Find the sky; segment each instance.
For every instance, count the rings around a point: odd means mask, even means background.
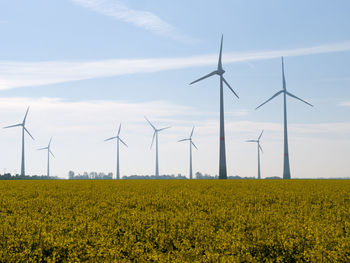
[[[153,131],[145,120],[146,115],[156,127],[172,126],[159,134],[159,174],[189,174],[189,144],[177,141],[187,137],[195,125],[193,140],[199,149],[193,151],[193,171],[214,175],[218,174],[219,144],[219,77],[213,77],[190,86],[190,82],[216,69],[221,35],[224,34],[223,53],[223,66],[226,72],[224,76],[241,99],[235,98],[228,88],[224,91],[227,167],[229,176],[257,177],[257,146],[245,140],[256,139],[264,129],[261,144],[264,151],[261,161],[262,177],[282,176],[283,164],[283,112],[282,95],[257,110],[254,109],[282,88],[281,67],[281,56],[285,57],[285,72],[288,91],[313,104],[313,108],[291,98],[287,100],[289,131],[289,150],[292,178],[328,178],[349,177],[350,135],[350,22],[349,18],[350,2],[346,0],[326,1],[315,0],[305,1],[253,0],[185,1],[86,0],[26,1],[14,0],[0,2],[0,127],[20,123],[29,105],[27,128],[35,139],[25,136],[26,174],[46,174],[46,153],[36,149],[46,147],[52,135],[52,150],[55,156],[51,163],[51,175],[67,178],[68,171],[83,172],[116,172],[116,143],[105,139],[116,135],[121,122],[121,137],[129,146],[120,148],[120,175],[155,174],[155,148],[150,149]],[[21,128],[0,129],[0,175],[4,172],[20,173]]]

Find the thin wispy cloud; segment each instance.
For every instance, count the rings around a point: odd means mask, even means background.
[[[153,132],[145,120],[143,116],[147,115],[155,125],[173,127],[161,135],[161,142],[162,170],[170,173],[187,172],[187,148],[176,141],[190,134],[193,125],[195,125],[195,137],[196,143],[200,150],[195,154],[197,168],[213,174],[217,172],[218,137],[219,133],[217,116],[213,113],[204,118],[197,116],[196,108],[165,101],[148,101],[140,103],[121,101],[98,100],[94,101],[70,101],[58,98],[24,98],[9,97],[0,99],[0,127],[12,124],[22,120],[27,106],[31,105],[27,120],[28,128],[37,140],[28,140],[26,144],[28,162],[27,169],[32,174],[45,173],[45,157],[35,150],[48,141],[50,137],[54,137],[53,146],[57,157],[53,163],[53,173],[64,177],[69,170],[80,171],[101,171],[108,172],[114,170],[115,145],[104,143],[104,139],[112,136],[117,132],[120,121],[122,124],[122,133],[129,146],[127,150],[123,148],[123,174],[147,173],[152,174],[154,170],[154,149],[149,150]],[[349,142],[346,138],[350,131],[350,122],[330,123],[326,122],[315,124],[290,124],[290,139],[293,143],[293,158],[294,167],[302,166],[306,154],[315,153],[308,157],[308,161],[316,164],[325,159],[335,158],[342,167],[346,167],[346,157],[349,153]],[[228,159],[231,164],[230,173],[237,169],[249,170],[249,163],[246,162],[250,155],[255,153],[254,149],[245,143],[246,139],[256,138],[261,129],[265,129],[263,145],[265,151],[264,160],[266,164],[266,174],[271,172],[282,163],[282,156],[283,126],[282,122],[270,122],[240,121],[227,119],[225,123]],[[13,171],[18,167],[20,159],[20,129],[0,130],[0,144],[5,151],[0,151],[0,159],[5,167]],[[331,162],[328,167],[324,167],[316,174],[326,176],[334,169]],[[332,176],[340,176],[346,169],[336,169],[337,173]],[[191,121],[185,121],[183,116],[191,117]],[[307,172],[298,175],[307,177]]]
[[[50,122],[49,129],[65,132],[70,129],[77,130],[82,126],[87,127],[93,132],[104,130],[102,124],[117,120],[121,121],[128,120],[129,125],[139,128],[138,125],[147,126],[143,116],[146,115],[150,118],[165,123],[170,123],[174,125],[172,130],[176,130],[176,126],[180,127],[182,132],[185,127],[191,128],[195,121],[197,127],[202,128],[204,134],[217,135],[218,127],[218,119],[215,112],[206,112],[207,118],[203,118],[195,108],[167,101],[147,101],[138,103],[125,101],[97,100],[77,101],[71,101],[60,98],[51,98],[41,97],[37,98],[17,97],[0,97],[0,112],[2,124],[13,121],[15,115],[21,118],[27,106],[31,106],[31,114],[36,115],[33,122],[40,126],[43,119]],[[324,123],[318,123],[300,124],[296,123],[290,124],[290,131],[306,137],[316,135],[323,135],[328,133],[339,134],[350,134],[350,122],[326,122]],[[262,128],[272,133],[283,133],[283,125],[279,122],[270,122],[235,120],[226,120],[226,130],[228,134],[254,132]],[[228,115],[239,115],[247,110],[241,110],[237,112],[228,112]],[[184,120],[184,116],[191,117],[191,121]],[[111,116],[109,112],[118,112],[118,114]],[[55,121],[49,120],[53,116],[55,116]]]
[[[339,102],[339,106],[344,107],[350,107],[350,101],[344,101],[340,103]]]
[[[125,59],[116,59],[89,61],[54,61],[32,62],[0,61],[0,89],[6,89],[30,86],[36,86],[89,79],[141,73],[147,73],[190,68],[213,65],[217,65],[217,53],[197,56],[174,58]],[[301,56],[326,53],[350,51],[350,42],[341,42],[304,48],[288,49],[265,51],[246,52],[234,53],[225,53],[224,60],[226,64],[232,63],[279,58],[281,56]]]
[[[71,0],[74,2],[84,7],[101,14],[112,18],[118,20],[125,22],[152,32],[158,34],[170,37],[177,39],[184,39],[184,36],[180,35],[174,27],[153,13],[148,11],[136,10],[129,7],[120,1],[114,0]]]
[[[241,110],[237,110],[232,112],[233,111],[229,112],[227,112],[224,114],[228,117],[244,117],[248,115],[250,111],[251,110],[245,109],[239,109]]]

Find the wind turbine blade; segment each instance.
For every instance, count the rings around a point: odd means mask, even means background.
[[[283,56],[281,57],[282,63],[282,74],[283,86],[283,90],[286,90],[286,83],[285,79],[284,66],[284,61]]]
[[[163,130],[171,128],[171,126],[167,126],[169,127],[162,128],[158,130],[158,132],[160,131],[164,131]]]
[[[152,148],[155,137],[157,131],[155,130],[153,135],[152,142],[150,148],[151,149]]]
[[[286,94],[294,98],[299,100],[312,107],[313,107],[313,105],[309,103],[294,95],[287,91],[286,90]]]
[[[103,140],[106,141],[112,140],[118,138],[116,136]]]
[[[192,140],[191,143],[198,151],[198,149],[194,143],[193,142]]]
[[[244,142],[258,142],[255,140],[247,140]]]
[[[256,110],[271,100],[277,96],[284,92],[284,90],[282,90],[278,92],[269,99],[257,107],[256,107],[255,111]]]
[[[120,137],[119,139],[121,143],[122,141],[122,145],[123,143],[127,148],[128,146]]]
[[[261,146],[260,145],[259,143],[259,148],[263,154],[263,150]]]
[[[49,142],[48,147],[50,147],[52,139],[52,137],[51,137]]]
[[[260,140],[260,138],[261,138],[264,131],[263,129],[260,135],[259,134],[258,140]]]
[[[119,127],[117,136],[119,136],[121,128],[121,122]]]
[[[222,69],[222,54],[223,40],[223,35],[222,33],[221,41],[220,50],[218,64],[218,69]]]
[[[190,83],[190,85],[191,85],[202,80],[217,74],[218,73],[217,69],[216,71],[214,71],[196,80]]]
[[[43,147],[45,148],[41,148],[37,149],[38,151],[43,150],[45,150],[49,148],[47,147]]]
[[[238,99],[239,97],[232,88],[229,84],[225,79],[223,76],[222,78],[224,82],[233,93]]]
[[[22,124],[18,124],[14,125],[3,127],[4,129],[9,128],[15,127],[22,126]]]
[[[49,150],[50,154],[55,158],[55,157],[51,150]]]
[[[25,127],[23,127],[24,129],[33,140],[34,140],[34,138],[30,133]]]
[[[154,130],[156,130],[155,126],[150,122],[146,116],[143,117],[146,119],[146,120]]]
[[[191,139],[182,139],[177,142],[180,142],[187,141]]]
[[[23,123],[24,124],[26,120],[29,109],[29,107],[28,107],[24,118]]]
[[[193,126],[190,136],[191,139],[194,131],[194,126]]]

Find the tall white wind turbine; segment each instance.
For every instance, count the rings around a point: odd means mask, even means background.
[[[156,140],[156,159],[155,176],[157,177],[159,176],[159,172],[158,155],[158,134],[159,132],[172,127],[169,126],[164,128],[158,129],[148,120],[146,116],[145,117],[146,121],[148,122],[153,129],[154,131],[151,145],[151,149],[155,138]]]
[[[212,76],[217,75],[220,77],[220,138],[220,144],[219,167],[219,179],[227,179],[226,157],[225,144],[225,140],[224,119],[224,111],[223,88],[224,82],[227,86],[233,93],[237,98],[239,98],[232,88],[223,76],[225,72],[223,69],[222,64],[222,51],[223,41],[223,37],[222,35],[221,41],[219,57],[217,69],[214,71],[190,83],[190,85],[195,83]]]
[[[21,167],[21,176],[24,176],[25,174],[25,160],[24,143],[24,138],[25,132],[34,140],[33,136],[30,133],[25,126],[27,115],[28,115],[29,107],[28,107],[24,118],[22,123],[17,124],[5,127],[4,128],[4,129],[9,128],[18,127],[22,127],[22,150]]]
[[[116,175],[116,179],[120,180],[120,175],[119,158],[119,142],[120,142],[127,147],[128,147],[126,143],[120,138],[121,125],[120,123],[118,131],[117,136],[112,137],[105,140],[106,141],[112,140],[116,139],[117,143],[117,160]]]
[[[192,146],[194,146],[198,151],[198,149],[194,143],[193,143],[192,139],[194,128],[194,126],[191,132],[190,137],[185,139],[180,140],[177,142],[189,141],[190,149],[190,165],[189,174],[191,180],[193,178],[192,167]]]
[[[283,175],[283,179],[291,179],[290,167],[289,158],[288,143],[287,122],[287,101],[286,99],[287,95],[291,97],[301,101],[310,106],[313,107],[311,104],[294,95],[287,91],[285,78],[284,69],[284,61],[282,56],[282,75],[283,89],[278,92],[269,99],[260,105],[255,109],[257,109],[276,97],[281,94],[283,94],[284,104],[284,162]]]
[[[51,154],[54,158],[55,157],[51,150],[51,146],[52,138],[51,136],[49,143],[47,147],[41,148],[37,150],[47,150],[47,175],[49,178],[50,174],[50,156]]]
[[[263,132],[264,131],[262,131],[257,140],[248,140],[245,142],[252,142],[257,143],[258,157],[258,179],[261,179],[261,175],[260,162],[260,150],[263,153],[262,147],[260,145],[260,140],[262,136]]]

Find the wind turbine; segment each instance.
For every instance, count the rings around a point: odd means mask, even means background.
[[[287,103],[286,99],[287,95],[291,97],[301,101],[310,106],[313,107],[311,104],[294,95],[287,91],[285,78],[284,69],[284,65],[283,56],[282,58],[282,75],[283,89],[278,92],[269,99],[260,105],[255,109],[257,109],[276,97],[281,94],[283,94],[284,104],[284,162],[283,175],[283,179],[291,179],[290,167],[289,158],[288,144],[287,123]]]
[[[194,126],[191,132],[190,137],[185,139],[180,140],[177,142],[189,141],[190,147],[190,169],[189,176],[190,174],[190,179],[192,179],[192,144],[198,151],[198,149],[194,143],[193,144],[192,137],[194,129]]]
[[[222,50],[223,40],[223,36],[222,34],[220,50],[217,69],[214,71],[190,83],[190,85],[195,83],[212,76],[217,75],[220,77],[220,144],[219,167],[219,179],[227,179],[226,157],[225,148],[225,141],[224,120],[224,111],[223,88],[224,82],[227,86],[233,93],[237,98],[239,98],[232,88],[222,75],[226,72],[223,70],[222,63]]]
[[[263,153],[262,147],[260,145],[260,140],[262,136],[263,132],[264,131],[262,131],[257,140],[248,140],[245,142],[252,142],[257,143],[258,149],[258,179],[261,179],[261,175],[260,162],[260,150]]]
[[[158,129],[148,120],[146,116],[145,117],[146,121],[148,122],[153,129],[154,131],[151,145],[151,149],[155,138],[156,138],[156,161],[155,176],[158,177],[159,175],[158,157],[158,134],[159,132],[172,127],[169,126],[164,128]]]
[[[22,123],[17,124],[5,127],[4,128],[4,129],[9,128],[18,127],[22,127],[22,150],[21,167],[21,176],[24,176],[25,174],[25,162],[24,145],[24,138],[25,132],[34,140],[33,136],[30,133],[26,128],[25,125],[27,116],[29,109],[29,107],[28,107],[24,118]]]
[[[47,150],[47,155],[48,153],[47,159],[48,157],[47,162],[47,175],[49,178],[50,174],[50,154],[54,157],[55,157],[51,150],[51,144],[52,138],[51,136],[49,143],[47,147],[41,148],[37,150]]]
[[[126,146],[127,147],[128,147],[126,143],[120,138],[121,125],[120,123],[118,131],[117,136],[106,139],[105,141],[113,140],[116,139],[117,143],[117,162],[116,175],[116,179],[118,179],[119,181],[120,177],[119,162],[119,142],[120,142]]]

